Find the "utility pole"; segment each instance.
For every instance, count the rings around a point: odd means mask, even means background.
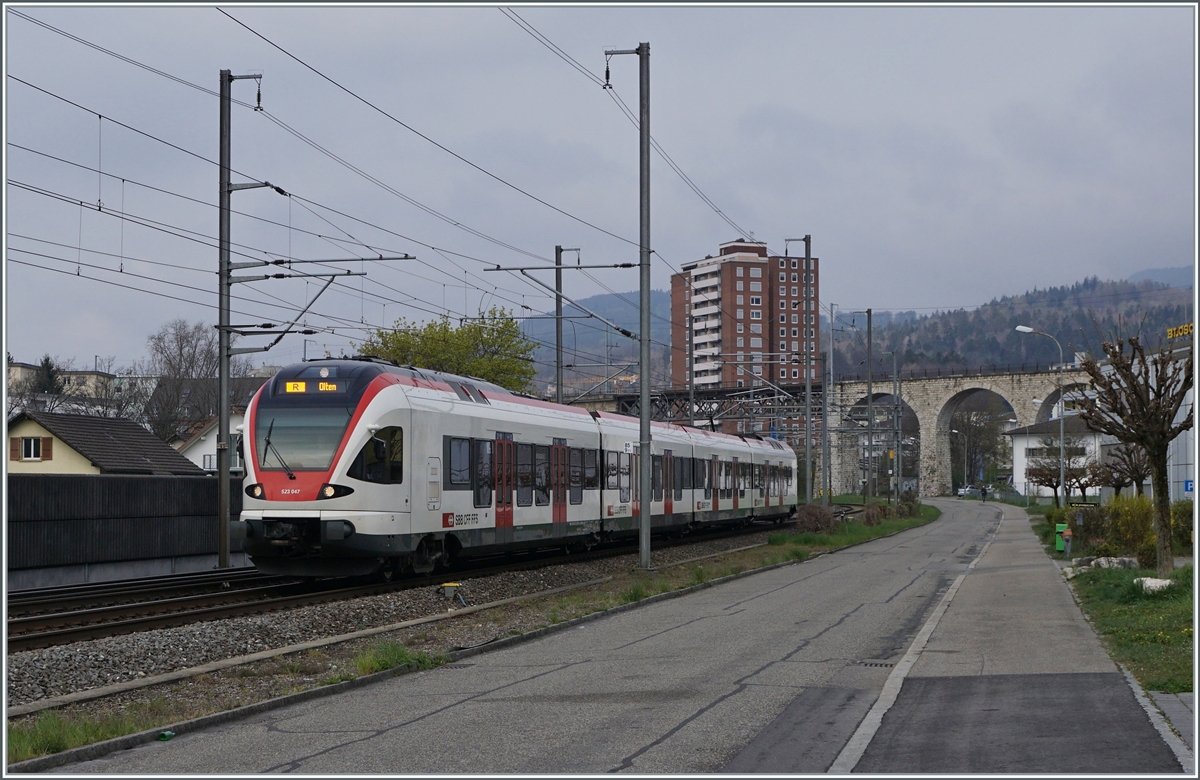
[[[825,479],[825,489],[822,504],[828,507],[831,503],[832,481],[831,444],[829,427],[833,384],[833,372],[835,304],[830,304],[829,348],[826,359],[826,372],[827,378],[824,389],[822,402],[823,414],[823,452]]]
[[[812,413],[811,395],[812,391],[812,348],[811,336],[813,331],[808,328],[810,317],[810,304],[812,289],[811,281],[812,277],[811,235],[806,235],[803,240],[805,244],[803,314],[802,320],[805,326],[802,330],[804,337],[805,408],[806,503],[812,503],[812,429],[811,425]]]
[[[896,352],[893,350],[893,396],[894,410],[893,414],[894,426],[894,457],[893,461],[894,477],[893,493],[898,500],[901,489],[902,465],[902,404],[900,396],[900,380],[897,369],[897,361]]]
[[[234,76],[228,69],[220,71],[219,181],[219,316],[218,439],[216,445],[218,480],[218,568],[228,568],[230,564],[229,514],[230,510],[230,453],[229,448],[230,362],[230,195],[233,190],[251,187],[270,186],[264,183],[245,185],[232,185],[230,181],[231,157],[231,86],[235,79],[261,79],[261,74]]]
[[[218,320],[219,342],[218,377],[218,437],[216,447],[218,479],[218,568],[229,568],[230,472],[229,422],[230,408],[230,360],[232,355],[267,351],[289,333],[296,332],[311,336],[317,332],[310,329],[294,331],[294,327],[337,276],[361,276],[366,274],[352,272],[319,274],[287,273],[233,277],[231,271],[259,266],[301,263],[326,263],[339,261],[321,260],[290,260],[230,262],[230,194],[238,190],[268,187],[287,198],[288,192],[267,182],[231,183],[231,89],[233,80],[261,79],[261,74],[235,75],[224,68],[220,73],[219,172],[219,216],[218,245],[219,261]],[[246,328],[271,328],[272,324],[237,326],[230,324],[230,290],[234,283],[293,277],[328,277],[328,281],[291,323],[286,324],[282,330],[242,330]],[[265,347],[247,348],[231,348],[231,333],[260,335],[277,334],[275,340]],[[380,260],[416,259],[408,254],[400,256],[372,258]]]
[[[562,325],[562,255],[563,249],[559,244],[555,246],[555,259],[556,271],[555,275],[556,289],[556,309],[555,332],[556,356],[556,388],[555,399],[558,404],[563,404],[563,368],[562,345],[563,340]]]
[[[692,294],[689,294],[687,315],[684,320],[687,330],[687,349],[686,364],[688,372],[689,412],[688,418],[690,426],[695,426],[695,371],[694,366],[695,360],[694,349],[693,320],[692,313],[693,309]],[[687,283],[691,291],[691,275],[689,271]]]
[[[649,66],[650,47],[648,42],[641,42],[635,50],[605,50],[606,58],[614,55],[637,54],[639,58],[640,105],[639,126],[640,182],[640,341],[639,378],[640,400],[639,502],[639,564],[642,569],[651,570],[650,540],[651,522],[650,506],[651,496],[652,442],[650,420],[650,256],[651,252],[650,227],[650,88]]]
[[[866,483],[864,489],[864,504],[868,504],[873,492],[871,484],[873,476],[874,461],[873,454],[873,426],[874,428],[872,377],[872,309],[868,307],[866,311],[867,317],[867,343],[866,347],[867,377],[867,455],[866,460],[867,466]]]

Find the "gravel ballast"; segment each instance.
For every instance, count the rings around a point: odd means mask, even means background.
[[[462,604],[447,598],[436,586],[417,589],[290,609],[261,615],[245,616],[15,653],[7,656],[7,691],[9,707],[200,666],[204,664],[444,613]],[[460,591],[468,605],[477,605],[588,582],[634,569],[638,556],[631,554],[600,560],[553,566],[531,571],[517,571],[463,581]],[[685,560],[765,542],[768,531],[662,549],[654,553],[654,565],[661,568]],[[451,634],[441,631],[437,641],[466,648],[495,638],[496,625],[485,621],[455,620]],[[547,622],[544,616],[518,612],[522,617],[504,633],[525,631]],[[430,652],[444,652],[451,647],[429,647]],[[420,638],[420,631],[411,630],[407,633]]]

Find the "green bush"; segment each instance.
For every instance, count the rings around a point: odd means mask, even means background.
[[[1046,522],[1050,524],[1052,528],[1056,525],[1067,522],[1067,515],[1065,510],[1061,508],[1051,508],[1046,511],[1044,516]]]
[[[1190,548],[1193,543],[1193,535],[1194,511],[1192,499],[1177,500],[1171,504],[1171,534],[1173,543],[1178,543],[1184,548]]]
[[[884,504],[877,502],[873,502],[865,508],[863,516],[863,525],[870,527],[878,526],[883,520],[890,519],[892,512],[891,508]]]
[[[1152,502],[1145,496],[1135,496],[1129,497],[1121,496],[1116,498],[1107,506],[1108,522],[1104,538],[1125,551],[1135,553],[1140,549],[1145,539],[1153,536],[1153,518],[1154,512]]]
[[[1074,528],[1078,537],[1077,542],[1085,546],[1091,546],[1103,543],[1108,532],[1109,513],[1106,507],[1100,506],[1090,506],[1082,510],[1082,525]]]
[[[914,491],[905,491],[900,497],[897,502],[896,509],[896,516],[900,518],[909,518],[920,516],[921,503],[917,495]]]
[[[1106,541],[1100,544],[1093,549],[1092,554],[1096,557],[1121,557],[1122,550],[1115,544]]]
[[[1143,539],[1136,552],[1136,557],[1140,568],[1147,569],[1157,569],[1157,552],[1156,537],[1152,534]]]

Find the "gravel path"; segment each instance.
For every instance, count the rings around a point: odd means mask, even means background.
[[[10,706],[192,667],[215,661],[446,612],[447,599],[434,587],[419,589],[283,610],[263,615],[245,616],[15,653],[7,656],[7,693]],[[534,571],[513,572],[465,581],[461,592],[469,605],[482,604],[592,580],[629,570],[637,565],[636,553],[602,560],[554,566]],[[768,530],[730,538],[706,541],[655,551],[652,564],[660,568],[679,561],[765,542]]]

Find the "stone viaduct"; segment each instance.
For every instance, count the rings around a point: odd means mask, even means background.
[[[1058,401],[1058,371],[1028,372],[910,378],[902,380],[899,393],[904,405],[916,415],[920,445],[919,488],[922,495],[945,495],[951,493],[950,420],[959,404],[974,394],[985,392],[1000,396],[1012,408],[1017,428],[1048,420],[1051,410]],[[865,444],[865,429],[847,430],[846,415],[851,409],[862,407],[864,420],[868,384],[864,381],[847,381],[834,383],[831,401],[833,408],[842,410],[841,426],[831,419],[831,431],[838,431],[831,442],[832,480],[834,493],[857,492],[860,488],[859,454]],[[892,403],[892,383],[889,377],[881,377],[872,383],[872,404],[886,406]],[[1077,367],[1063,370],[1062,382],[1065,391],[1090,384],[1087,375]],[[1033,404],[1034,399],[1042,399],[1042,404]]]

